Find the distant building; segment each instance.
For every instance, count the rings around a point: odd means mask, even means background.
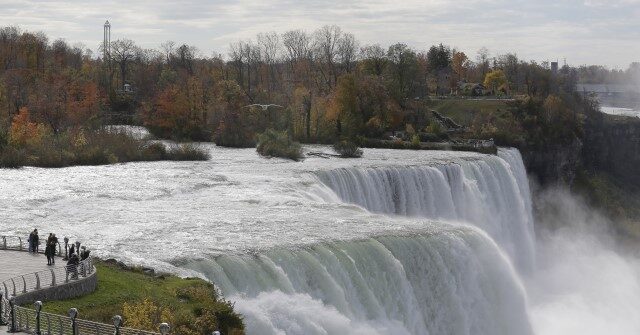
[[[559,70],[559,65],[557,61],[553,62],[550,63],[551,68],[551,72],[554,74],[557,74]]]

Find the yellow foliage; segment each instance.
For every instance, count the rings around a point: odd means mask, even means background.
[[[171,324],[173,316],[170,310],[159,306],[149,299],[146,299],[140,302],[129,303],[125,302],[123,305],[123,316],[126,327],[151,331],[158,331],[158,325],[163,322],[167,322]]]

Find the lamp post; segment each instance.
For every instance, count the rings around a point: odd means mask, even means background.
[[[71,318],[72,324],[71,323],[72,329],[72,335],[78,335],[78,331],[76,319],[78,315],[78,310],[75,308],[71,308],[68,313],[70,318]]]
[[[35,335],[41,335],[41,315],[42,303],[41,301],[37,301],[34,303],[34,307],[36,312],[36,320]]]
[[[170,328],[169,324],[167,323],[161,323],[159,327],[159,328],[161,335],[168,335]]]
[[[115,328],[114,335],[120,335],[120,328],[122,324],[122,317],[118,315],[115,315],[112,319],[113,323]]]

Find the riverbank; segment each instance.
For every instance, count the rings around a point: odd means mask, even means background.
[[[234,305],[220,296],[212,284],[201,279],[191,278],[184,279],[172,275],[155,273],[152,269],[131,268],[112,260],[102,261],[96,260],[95,265],[97,269],[98,287],[94,293],[78,298],[60,301],[49,301],[44,304],[44,311],[64,315],[72,306],[78,309],[83,319],[111,324],[113,315],[121,315],[124,320],[124,326],[143,330],[156,331],[158,323],[167,322],[172,326],[172,333],[181,334],[210,334],[215,330],[220,330],[223,334],[236,335],[244,334],[243,320],[234,310]]]

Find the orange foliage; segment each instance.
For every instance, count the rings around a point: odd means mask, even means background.
[[[9,134],[9,143],[16,146],[31,146],[40,144],[46,134],[46,126],[32,122],[31,122],[28,108],[24,107],[20,109],[19,114],[14,117],[11,126]]]

